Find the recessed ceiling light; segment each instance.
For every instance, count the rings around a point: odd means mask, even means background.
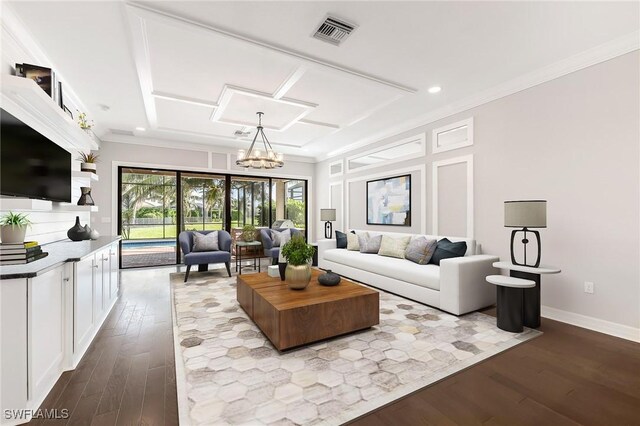
[[[439,86],[432,86],[434,87],[430,87],[428,90],[429,93],[434,94],[439,92],[443,89]]]
[[[136,127],[136,130],[139,131],[143,132],[146,131],[146,128],[142,127]]]

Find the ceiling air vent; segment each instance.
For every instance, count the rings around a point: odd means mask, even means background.
[[[338,18],[331,16],[327,16],[321,23],[313,35],[313,37],[337,46],[341,44],[356,28],[356,26]]]

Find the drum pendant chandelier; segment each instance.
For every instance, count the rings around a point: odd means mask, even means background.
[[[261,122],[263,112],[257,112],[259,119],[256,133],[248,150],[239,149],[237,158],[236,165],[246,168],[265,169],[272,169],[282,167],[284,164],[282,153],[277,153],[274,151],[265,134]],[[262,137],[262,142],[264,151],[255,146],[258,136]]]

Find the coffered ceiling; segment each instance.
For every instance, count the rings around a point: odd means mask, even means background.
[[[10,5],[56,66],[82,98],[98,124],[101,137],[106,140],[131,140],[152,144],[159,139],[172,141],[176,145],[193,142],[232,149],[245,148],[254,136],[257,110],[264,112],[263,125],[272,145],[288,154],[316,157],[374,138],[380,132],[467,98],[502,83],[629,34],[638,30],[638,3],[492,2],[193,2],[170,1],[135,3],[113,2],[52,2],[3,2]],[[310,37],[326,14],[333,14],[359,26],[341,46],[334,46]],[[442,92],[430,95],[426,90],[433,85],[443,86]]]

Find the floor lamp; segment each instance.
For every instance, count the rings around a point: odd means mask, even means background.
[[[539,231],[532,231],[528,228],[546,228],[546,200],[523,200],[521,201],[505,201],[504,206],[504,215],[505,227],[523,228],[521,230],[512,230],[510,244],[511,262],[516,265],[538,267],[540,263],[541,253],[541,243]],[[529,241],[527,237],[527,232],[531,233],[536,237],[537,243],[537,257],[534,264],[527,264],[527,245]],[[514,251],[514,245],[515,237],[518,232],[523,232],[523,238],[521,241],[524,246],[524,256],[523,263],[517,262]]]
[[[325,221],[325,238],[330,239],[332,234],[332,224],[331,222],[336,220],[336,209],[321,209],[320,213],[321,221]]]

